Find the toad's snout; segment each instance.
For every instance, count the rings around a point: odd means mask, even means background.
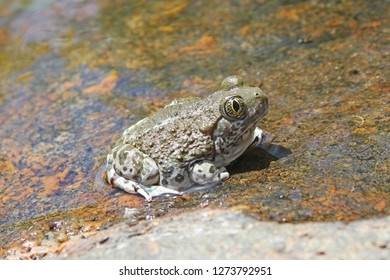
[[[254,93],[254,98],[256,105],[257,110],[256,110],[258,115],[262,116],[261,117],[266,115],[268,112],[268,99],[267,95],[263,92],[262,91],[258,91]]]
[[[255,92],[254,94],[255,98],[257,101],[258,102],[267,107],[268,107],[268,99],[267,95],[263,92]]]

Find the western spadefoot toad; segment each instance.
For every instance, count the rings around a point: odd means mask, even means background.
[[[166,194],[179,195],[188,190],[196,187],[208,185],[215,185],[227,179],[229,174],[224,167],[236,159],[251,145],[259,145],[262,140],[262,130],[256,126],[257,122],[268,113],[268,97],[257,87],[246,86],[244,80],[237,76],[231,76],[224,79],[220,90],[204,98],[192,97],[176,100],[154,114],[141,120],[124,131],[123,135],[118,143],[107,156],[107,180],[110,185],[120,188],[129,193],[139,193],[149,201],[154,197]]]

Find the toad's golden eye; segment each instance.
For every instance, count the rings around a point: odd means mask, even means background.
[[[245,102],[243,98],[239,96],[231,96],[226,99],[222,106],[222,114],[228,119],[234,120],[239,119],[241,119],[245,117],[247,113],[247,110]]]

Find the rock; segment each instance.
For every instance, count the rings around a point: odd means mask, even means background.
[[[239,211],[201,209],[192,213],[186,213],[174,217],[170,216],[150,221],[142,221],[138,225],[130,227],[123,223],[118,224],[87,239],[74,239],[68,243],[64,243],[62,249],[57,255],[50,258],[61,259],[390,259],[390,217],[361,221],[357,221],[346,224],[342,222],[326,223],[284,224],[260,221],[246,215]]]

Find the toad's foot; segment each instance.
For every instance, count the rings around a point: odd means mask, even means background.
[[[156,185],[158,186],[144,186],[143,188],[150,196],[152,198],[164,196],[175,196],[182,195],[183,193],[179,191],[164,187],[165,186]]]
[[[264,131],[257,127],[254,132],[253,137],[254,140],[253,141],[252,146],[260,148],[265,149],[269,146],[275,137],[272,133]]]

